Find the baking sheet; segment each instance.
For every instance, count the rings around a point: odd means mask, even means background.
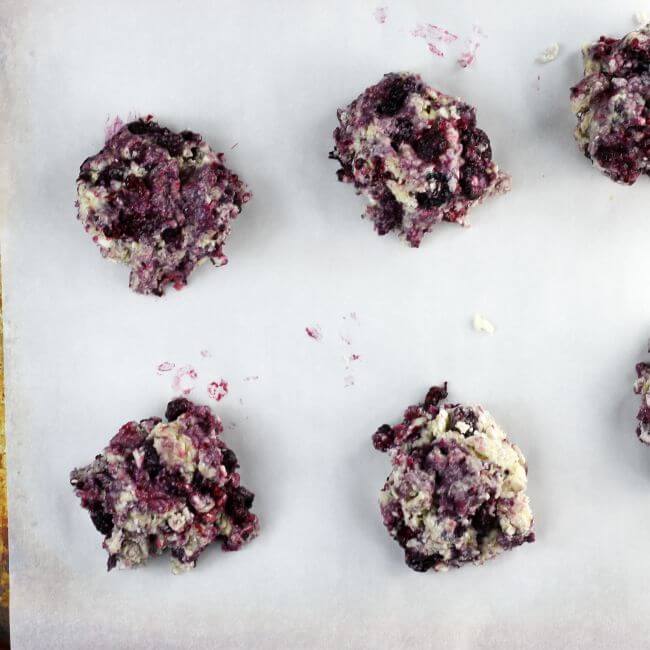
[[[647,614],[650,452],[634,439],[633,366],[645,353],[650,308],[645,268],[650,231],[647,209],[650,188],[644,179],[632,188],[618,187],[591,169],[572,142],[568,89],[580,76],[579,46],[603,32],[620,35],[633,28],[634,2],[386,2],[386,22],[375,19],[376,2],[185,2],[59,1],[4,2],[1,11],[10,123],[3,146],[9,164],[10,211],[2,229],[10,482],[11,628],[13,648],[125,648],[554,647],[629,648],[645,646],[650,630]],[[241,458],[244,484],[254,490],[263,534],[237,555],[206,551],[193,573],[173,578],[165,558],[140,571],[106,573],[101,541],[68,486],[68,470],[91,459],[124,421],[162,414],[177,370],[188,365],[199,373],[190,397],[213,405],[226,424],[225,438]],[[443,379],[449,379],[452,399],[484,403],[526,453],[539,541],[480,567],[424,576],[411,572],[382,527],[376,501],[389,461],[371,448],[370,434]],[[106,118],[151,112],[170,127],[197,129],[250,185],[255,195],[236,223],[227,251],[229,266],[195,272],[187,289],[156,300],[127,290],[128,269],[104,261],[74,218],[74,181],[80,161],[101,147]],[[427,81],[478,106],[479,125],[490,135],[496,160],[513,175],[513,192],[474,211],[471,229],[440,225],[417,251],[389,237],[378,238],[360,217],[364,201],[335,180],[335,163],[327,159],[337,109],[392,69],[419,71]],[[461,36],[437,58],[409,31],[431,21]],[[455,63],[477,24],[484,34],[475,64],[464,71]],[[207,384],[222,377],[229,381],[230,394],[218,404],[208,400]],[[497,327],[493,337],[473,331],[470,318],[479,310]],[[539,52],[557,40],[561,56],[546,67],[534,62]],[[304,327],[319,325],[322,340],[308,338]],[[162,361],[176,364],[173,372],[156,371]]]

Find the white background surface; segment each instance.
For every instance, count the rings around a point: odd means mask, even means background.
[[[384,26],[373,19],[376,2],[277,2],[16,2],[2,5],[10,126],[4,133],[10,183],[2,240],[9,427],[12,640],[14,648],[143,648],[544,647],[635,648],[647,645],[650,517],[650,451],[635,439],[634,363],[644,357],[650,312],[647,271],[649,182],[620,188],[592,169],[573,143],[568,88],[581,74],[580,44],[605,33],[619,36],[633,28],[634,2],[390,2]],[[92,459],[123,422],[162,413],[172,393],[170,377],[155,374],[162,360],[196,367],[200,376],[191,398],[208,403],[206,384],[223,376],[230,381],[231,393],[215,409],[230,427],[223,436],[241,458],[244,484],[254,490],[263,533],[239,554],[206,551],[193,573],[173,578],[166,557],[139,571],[106,573],[101,541],[68,485],[69,470]],[[397,421],[404,407],[421,399],[431,382],[450,381],[451,399],[484,403],[527,455],[538,541],[480,567],[422,576],[408,570],[380,520],[376,496],[389,469],[388,458],[374,451],[369,438],[378,424]],[[128,269],[103,260],[74,217],[74,182],[80,162],[101,147],[106,117],[152,112],[168,127],[197,129],[249,184],[255,196],[237,221],[226,249],[231,263],[223,269],[200,268],[186,290],[157,299],[128,291]],[[445,223],[417,251],[389,236],[380,239],[360,216],[364,202],[335,178],[336,163],[327,159],[337,108],[392,70],[415,70],[431,83],[476,105],[498,163],[513,176],[513,191],[475,210],[469,230]],[[486,32],[475,67],[462,71],[455,62],[463,43],[438,60],[409,31],[419,22],[435,22],[466,38],[475,22]],[[345,388],[342,333],[353,340],[355,386]],[[471,330],[473,312],[484,312],[498,327],[493,337]],[[543,67],[534,61],[539,52],[555,40],[563,46],[558,60]],[[320,323],[323,341],[309,340],[303,327]],[[356,311],[359,325],[342,317]]]

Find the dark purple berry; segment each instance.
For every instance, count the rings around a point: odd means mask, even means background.
[[[433,174],[437,181],[437,186],[425,193],[416,193],[416,199],[419,207],[423,209],[432,209],[436,207],[439,207],[448,201],[452,196],[446,177],[441,174]]]
[[[236,470],[239,466],[237,458],[234,452],[227,448],[222,451],[222,463],[226,469],[229,474]]]
[[[155,449],[152,441],[148,440],[144,445],[144,451],[143,468],[149,475],[152,480],[155,479],[161,470],[160,458]]]
[[[494,513],[495,512],[490,512],[490,507],[494,510],[494,502],[490,504],[486,504],[480,507],[472,518],[472,525],[476,530],[478,535],[483,537],[493,530],[498,528],[498,520]]]
[[[402,548],[406,548],[407,542],[412,539],[416,536],[415,532],[408,527],[404,525],[399,528],[395,536],[395,538],[399,544]]]
[[[453,410],[451,426],[455,427],[456,423],[461,422],[469,426],[469,430],[465,434],[466,437],[472,434],[478,423],[478,416],[474,410],[465,406],[458,406]]]
[[[154,134],[160,133],[163,129],[155,122],[150,120],[146,120],[141,118],[141,119],[135,121],[128,124],[127,127],[130,132],[135,135]]]
[[[107,513],[100,507],[96,508],[97,509],[90,510],[90,514],[92,522],[97,530],[102,534],[106,536],[110,536],[113,530],[114,524],[112,515]]]
[[[476,200],[481,197],[487,185],[487,180],[483,170],[472,164],[466,164],[462,169],[460,179],[460,185],[466,197],[471,200]]]
[[[417,572],[425,572],[432,568],[440,558],[439,556],[435,554],[429,556],[407,549],[405,553],[405,561],[408,567]]]
[[[393,446],[395,437],[394,431],[390,425],[384,424],[378,428],[372,437],[374,448],[380,451],[385,452]]]
[[[442,386],[432,386],[428,391],[425,398],[424,403],[424,407],[428,408],[432,406],[437,406],[439,402],[447,398],[448,394],[447,389],[447,382],[444,382]]]
[[[226,511],[233,519],[237,523],[245,523],[248,518],[248,510],[252,505],[254,498],[254,494],[248,490],[242,487],[238,487],[229,493],[226,505]]]
[[[402,143],[408,143],[412,140],[413,134],[413,125],[410,119],[406,117],[397,117],[395,123],[395,128],[392,135],[391,142],[391,146],[397,151]]]
[[[484,131],[478,128],[465,131],[462,138],[463,150],[463,156],[466,162],[471,161],[489,163],[492,159],[492,153],[490,141],[488,137]]]
[[[410,80],[399,77],[395,77],[386,89],[384,98],[378,103],[376,109],[378,114],[385,116],[394,116],[402,109],[407,98],[412,89],[412,84]]]
[[[174,421],[184,413],[191,409],[192,403],[188,400],[184,398],[178,398],[169,402],[166,409],[165,414],[166,419],[170,422]]]
[[[378,215],[375,221],[376,230],[379,235],[385,235],[393,229],[401,225],[403,217],[403,207],[390,191],[386,191],[383,195],[377,207],[378,211]]]
[[[174,228],[169,228],[162,231],[161,237],[166,244],[171,247],[178,247],[182,242],[182,229],[178,227]]]
[[[412,140],[411,144],[418,157],[425,162],[433,162],[446,151],[448,144],[444,134],[434,128],[430,128],[422,132]]]

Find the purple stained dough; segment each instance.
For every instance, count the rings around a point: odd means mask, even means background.
[[[78,217],[105,257],[131,266],[130,287],[138,293],[162,295],[166,286],[170,284],[179,289],[186,285],[190,274],[200,264],[208,260],[217,267],[228,263],[223,248],[231,229],[231,222],[251,196],[243,182],[225,166],[223,154],[213,152],[198,134],[186,130],[178,134],[159,125],[149,116],[125,125],[109,138],[100,152],[83,161],[77,181]]]
[[[650,444],[650,363],[644,362],[639,362],[636,366],[637,379],[634,384],[634,392],[641,396],[641,404],[637,416],[638,424],[636,429],[636,433],[639,440],[645,444]]]
[[[341,162],[338,177],[340,181],[353,184],[359,194],[365,195],[369,202],[364,215],[374,223],[375,231],[381,236],[394,230],[413,247],[418,247],[423,237],[439,222],[446,221],[466,224],[470,208],[488,197],[510,190],[510,177],[502,172],[493,160],[490,140],[484,131],[477,127],[475,109],[462,101],[445,94],[425,84],[419,75],[404,73],[388,74],[377,84],[368,88],[348,106],[338,110],[339,125],[334,132],[335,147],[329,156]]]
[[[583,48],[584,78],[571,89],[571,106],[579,121],[574,134],[579,147],[596,168],[618,183],[633,185],[641,174],[648,174],[650,167],[650,126],[648,108],[650,93],[650,24],[617,39],[603,36],[597,41]]]
[[[526,492],[527,468],[524,457],[518,447],[510,442],[489,413],[481,407],[441,402],[447,398],[447,383],[430,389],[423,403],[406,408],[401,424],[381,426],[372,437],[375,448],[391,455],[392,469],[380,494],[380,508],[384,523],[390,535],[404,550],[406,564],[415,571],[441,571],[470,562],[480,564],[504,551],[534,540],[533,517]]]
[[[173,573],[179,573],[194,567],[199,556],[210,544],[220,543],[223,550],[235,552],[259,533],[258,517],[250,511],[255,495],[240,484],[237,458],[220,437],[223,429],[220,419],[215,418],[208,407],[196,405],[183,397],[169,402],[166,411],[167,423],[156,417],[123,425],[104,450],[91,464],[71,472],[71,482],[83,508],[88,510],[94,526],[104,537],[103,546],[108,553],[108,569],[135,567],[144,564],[149,556],[170,552]]]

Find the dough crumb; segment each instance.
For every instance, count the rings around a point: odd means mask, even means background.
[[[560,47],[557,42],[553,43],[544,49],[541,54],[537,58],[537,62],[544,64],[549,63],[555,60],[558,56],[560,51]]]
[[[474,330],[488,333],[489,334],[493,334],[496,328],[489,320],[482,315],[476,312],[473,317],[473,326]]]

